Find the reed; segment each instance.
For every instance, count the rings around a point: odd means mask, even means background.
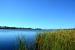
[[[44,32],[37,34],[36,41],[36,46],[35,50],[75,50],[75,30],[58,30],[60,31],[48,32]]]
[[[19,36],[18,39],[18,50],[27,50],[26,44],[25,40],[23,36]]]

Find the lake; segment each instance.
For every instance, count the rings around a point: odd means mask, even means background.
[[[34,40],[33,38],[35,37],[37,31],[29,30],[7,30],[3,29],[3,31],[1,28],[0,33],[0,50],[15,50],[13,48],[15,47],[17,50],[17,44],[19,43],[16,42],[18,37],[19,36],[23,35],[24,36],[27,43],[30,44],[30,42]]]
[[[28,46],[28,45],[32,44],[33,41],[33,44],[36,37],[37,32],[40,32],[40,30],[20,30],[8,29],[0,29],[0,50],[15,50],[16,49],[17,50],[18,46],[17,40],[18,36],[19,36],[23,35],[26,41],[26,45]]]

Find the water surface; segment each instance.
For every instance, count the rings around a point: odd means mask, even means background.
[[[17,37],[23,35],[27,43],[30,44],[33,40],[34,42],[35,38],[36,32],[40,32],[37,30],[33,31],[35,30],[10,30],[4,29],[0,29],[0,50],[15,50],[13,49],[14,47],[17,48],[17,46],[15,45],[19,44],[15,41],[17,41]]]
[[[39,30],[16,30],[12,29],[14,30],[6,29],[0,29],[0,50],[13,50],[17,49],[17,44],[19,44],[15,41],[17,41],[17,37],[23,35],[26,41],[27,45],[29,45],[33,42],[34,44],[34,41],[36,37],[35,37],[38,31],[39,32],[41,31]]]

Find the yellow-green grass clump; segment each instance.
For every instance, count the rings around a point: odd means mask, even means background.
[[[75,50],[75,30],[58,30],[60,31],[48,32],[43,32],[38,34],[36,38],[36,48],[34,49],[39,50]]]

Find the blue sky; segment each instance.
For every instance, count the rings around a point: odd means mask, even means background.
[[[73,0],[0,0],[0,26],[9,26],[22,27],[26,27],[37,28],[41,28],[48,29],[51,28],[49,29],[56,28],[74,28],[75,26],[75,1]]]

